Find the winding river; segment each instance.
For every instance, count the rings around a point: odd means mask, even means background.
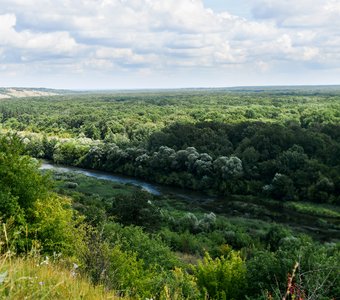
[[[157,196],[162,196],[166,195],[178,197],[187,200],[198,202],[206,202],[216,199],[203,193],[198,192],[187,189],[180,188],[167,186],[159,184],[150,183],[142,180],[131,177],[120,175],[118,175],[102,171],[91,170],[82,168],[66,166],[62,165],[57,165],[47,161],[43,161],[40,168],[42,170],[50,170],[60,172],[72,172],[80,174],[102,180],[106,180],[123,184],[131,184],[137,186],[150,193]]]
[[[99,171],[85,169],[76,167],[72,167],[60,165],[56,165],[50,162],[43,161],[40,169],[45,170],[50,170],[60,172],[72,172],[95,178],[101,180],[106,180],[123,184],[130,184],[137,186],[150,193],[157,196],[167,196],[182,199],[193,204],[200,205],[208,203],[218,199],[218,197],[212,197],[207,195],[202,192],[193,191],[189,189],[178,188],[159,184],[150,183],[136,178]],[[317,220],[316,216],[311,216],[288,209],[277,208],[275,205],[272,207],[265,204],[265,208],[276,213],[274,221],[291,226],[304,231],[318,238],[326,241],[331,239],[331,237],[339,236],[339,231],[336,227],[330,235],[330,229],[326,229],[316,226],[312,226],[309,224],[315,224]],[[328,219],[337,226],[338,222],[336,219],[328,217]],[[215,209],[211,208],[214,213],[221,213],[217,205]],[[238,213],[240,217],[244,217],[242,211]],[[234,216],[235,211],[230,211],[231,215]],[[228,214],[228,211],[223,211],[224,214]],[[281,215],[277,215],[279,209]],[[260,218],[260,216],[256,216],[255,218]],[[292,215],[295,217],[292,219]]]

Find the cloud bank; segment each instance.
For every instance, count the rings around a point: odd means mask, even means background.
[[[314,83],[316,74],[320,74],[320,83],[336,83],[336,75],[340,75],[340,0],[262,0],[246,1],[250,17],[245,18],[232,13],[232,9],[215,10],[209,1],[191,0],[2,0],[0,10],[0,79],[4,84],[23,85],[30,83],[60,87],[98,88],[143,87],[209,86],[293,83]]]

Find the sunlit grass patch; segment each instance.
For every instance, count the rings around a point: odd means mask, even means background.
[[[112,292],[106,292],[102,286],[94,286],[78,274],[75,267],[68,269],[48,261],[36,258],[30,258],[10,257],[4,254],[0,259],[0,298],[3,299],[55,299],[86,299],[90,300],[113,299],[121,299]]]
[[[58,178],[57,185],[58,189],[71,192],[76,191],[85,194],[96,194],[103,198],[109,198],[114,196],[118,194],[126,194],[128,195],[139,189],[134,186],[112,182],[103,179],[99,179],[88,177],[84,175],[75,173],[74,172],[64,173],[63,172],[59,173],[54,171],[52,172],[53,176]],[[75,187],[70,187],[69,183],[76,183]]]
[[[340,218],[340,212],[338,208],[334,206],[332,207],[329,205],[324,205],[312,203],[294,202],[289,202],[284,205],[287,207],[296,210],[297,212],[304,213],[317,216],[324,216],[329,217]]]

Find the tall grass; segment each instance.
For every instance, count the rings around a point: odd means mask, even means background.
[[[29,253],[24,256],[18,256],[14,253],[7,233],[6,226],[2,224],[2,233],[0,237],[0,299],[22,300],[51,299],[61,300],[68,299],[76,300],[79,299],[93,300],[112,299],[121,299],[112,292],[108,292],[101,286],[94,286],[85,278],[78,273],[78,266],[74,264],[58,262],[56,259],[53,263],[48,257],[41,257],[36,249],[32,249]]]
[[[80,277],[74,268],[68,269],[57,264],[50,263],[46,260],[43,261],[36,258],[24,257],[10,257],[8,253],[1,256],[0,261],[0,299],[50,299],[104,299],[120,299],[112,293],[106,292],[103,287],[99,286],[94,287],[85,279]]]

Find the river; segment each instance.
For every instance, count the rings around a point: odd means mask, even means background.
[[[157,196],[166,196],[183,199],[186,201],[199,206],[203,204],[209,204],[210,210],[218,214],[223,214],[233,216],[245,217],[243,211],[238,212],[233,209],[232,210],[218,203],[219,198],[206,195],[202,192],[194,191],[187,189],[174,187],[151,183],[136,178],[99,171],[85,169],[76,167],[72,167],[60,165],[56,165],[50,162],[43,161],[40,169],[45,170],[50,170],[60,172],[72,172],[95,178],[101,180],[106,180],[123,184],[131,184],[137,186],[150,193]],[[339,235],[339,231],[337,227],[334,229],[332,234],[330,234],[330,229],[313,225],[318,223],[318,219],[316,216],[312,216],[287,209],[278,208],[274,205],[273,207],[263,204],[266,209],[275,213],[271,218],[277,222],[289,225],[300,231],[302,230],[321,240],[327,241]],[[339,225],[335,218],[327,217],[322,218],[332,222],[334,222],[335,227]],[[211,206],[211,202],[217,200],[216,205]],[[255,218],[261,219],[261,215],[257,215]],[[265,219],[270,217],[269,216],[264,215]],[[295,216],[292,221],[292,215]],[[256,203],[256,205],[260,205],[260,203]]]
[[[131,177],[120,175],[113,174],[108,172],[93,170],[86,169],[77,167],[73,167],[61,165],[57,165],[47,161],[43,161],[40,168],[42,170],[49,170],[61,172],[72,172],[80,174],[102,180],[106,180],[123,184],[131,184],[137,186],[150,193],[157,196],[164,196],[166,195],[178,197],[183,199],[202,203],[203,202],[209,202],[216,199],[201,192],[193,191],[189,189],[180,188],[151,183],[138,179]]]

